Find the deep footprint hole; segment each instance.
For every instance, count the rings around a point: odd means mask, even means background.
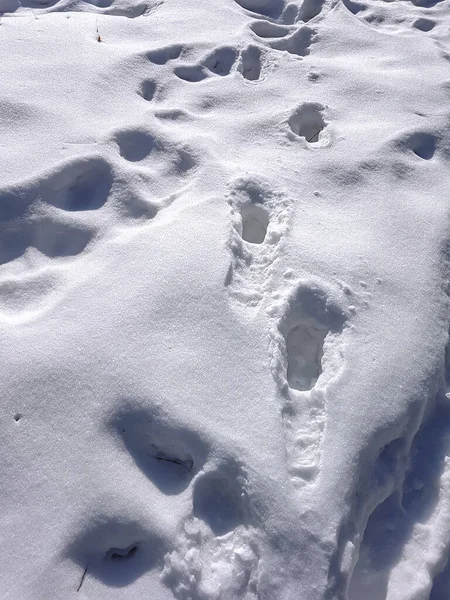
[[[308,391],[312,389],[317,381],[322,371],[323,346],[328,330],[320,328],[316,324],[305,323],[296,326],[290,330],[286,338],[286,347],[288,359],[287,376],[288,383],[290,388],[300,391]]]
[[[223,535],[233,530],[243,522],[243,514],[241,502],[241,491],[238,484],[219,472],[209,472],[197,480],[194,491],[193,500],[193,511],[195,516],[203,521],[208,525],[215,535]]]
[[[143,160],[154,150],[156,143],[153,136],[140,130],[131,130],[127,131],[123,131],[116,136],[116,140],[119,147],[120,155],[127,160],[131,162],[139,162]]]
[[[242,230],[242,238],[247,242],[254,244],[260,244],[264,242],[269,224],[269,213],[261,205],[250,203],[245,205],[241,208]]]
[[[435,26],[435,22],[432,20],[425,18],[418,18],[413,24],[413,26],[421,31],[426,32],[428,32],[432,30]]]
[[[318,143],[320,134],[326,126],[322,113],[325,107],[317,103],[304,103],[292,114],[288,121],[290,127],[293,132],[300,137],[303,137],[309,143]]]
[[[215,74],[221,76],[225,76],[229,74],[237,58],[238,54],[236,49],[232,47],[224,47],[216,50],[209,56],[205,60],[203,65]]]
[[[436,149],[436,139],[434,135],[426,133],[415,133],[409,137],[408,142],[409,146],[416,156],[424,160],[428,160],[432,159],[435,153]]]
[[[290,388],[301,392],[312,390],[322,373],[325,340],[329,334],[341,332],[345,323],[345,315],[339,307],[330,302],[323,290],[302,286],[290,303],[289,310],[279,326],[285,341],[286,363],[286,378]]]
[[[149,80],[144,80],[141,85],[139,92],[139,95],[147,101],[152,101],[156,92],[156,84],[153,80],[147,79]]]

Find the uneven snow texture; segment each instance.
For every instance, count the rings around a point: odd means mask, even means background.
[[[12,600],[122,599],[183,600],[444,600],[450,599],[450,355],[448,350],[450,231],[450,0],[33,0],[0,0],[0,333],[2,449],[0,507],[0,598]]]

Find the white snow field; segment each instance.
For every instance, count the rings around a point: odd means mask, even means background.
[[[450,376],[449,324],[450,222],[450,0],[0,0],[0,421],[1,425],[0,548],[0,600],[450,600]]]

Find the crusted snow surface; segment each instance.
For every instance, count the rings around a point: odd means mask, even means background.
[[[1,401],[0,598],[11,600],[124,599],[191,600],[448,600],[450,594],[450,383],[448,278],[450,254],[450,0],[0,0],[0,395]]]

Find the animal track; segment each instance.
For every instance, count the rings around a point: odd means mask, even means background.
[[[298,9],[293,5],[286,7],[284,0],[235,0],[238,5],[247,10],[263,18],[269,18],[273,20],[279,20],[288,23],[293,23],[297,15]]]
[[[303,57],[310,53],[309,48],[316,38],[316,31],[308,26],[301,26],[296,28],[283,26],[267,21],[255,21],[249,26],[256,36],[267,43],[270,47],[277,50],[286,51],[291,54]]]
[[[109,225],[109,220],[114,211],[132,219],[151,218],[156,214],[156,208],[131,193],[119,194],[125,184],[116,177],[110,164],[105,160],[98,157],[71,160],[49,174],[9,189],[0,190],[0,318],[15,321],[35,316],[58,299],[60,287],[66,279],[63,270],[69,266],[61,262],[80,255],[92,247],[94,242]],[[91,218],[94,210],[97,216]]]
[[[303,103],[290,115],[288,122],[289,126],[294,134],[305,139],[308,144],[314,144],[320,141],[322,131],[323,131],[327,124],[323,118],[324,106],[318,103]]]
[[[106,202],[110,193],[113,182],[113,176],[111,167],[105,160],[97,158],[77,161],[48,179],[43,186],[42,195],[45,196],[45,201],[59,208],[69,211],[79,211],[96,210],[102,207]]]
[[[195,83],[199,82],[207,78],[208,74],[204,66],[200,65],[182,65],[174,68],[174,74],[179,78],[183,80],[188,82]]]
[[[386,28],[391,31],[400,30],[406,27],[410,27],[423,32],[431,32],[435,26],[437,20],[426,18],[422,16],[427,9],[434,8],[433,12],[433,16],[444,15],[445,11],[444,3],[439,7],[440,0],[411,0],[408,2],[401,2],[397,1],[389,2],[381,2],[378,0],[365,0],[364,3],[353,0],[342,0],[345,7],[357,18],[374,27]]]
[[[435,26],[435,22],[433,20],[426,18],[418,18],[413,22],[413,26],[418,29],[424,32],[428,32],[432,30]]]
[[[267,21],[259,20],[250,24],[251,29],[258,37],[265,38],[282,38],[286,36],[292,32],[291,28],[284,26],[278,25]]]
[[[179,64],[174,67],[173,72],[180,79],[192,83],[198,83],[212,76],[224,77],[231,74],[235,69],[246,79],[254,81],[260,79],[262,64],[262,52],[256,45],[251,45],[239,51],[236,47],[228,46],[216,48],[197,63],[191,64]]]
[[[123,409],[111,419],[110,426],[118,434],[137,465],[148,478],[155,485],[165,494],[178,494],[186,488],[195,474],[202,468],[207,456],[207,450],[205,445],[194,432],[172,426],[162,416],[134,406]]]
[[[236,49],[232,47],[222,47],[214,50],[204,61],[203,65],[213,73],[220,76],[225,76],[229,74],[238,57],[238,53]]]

